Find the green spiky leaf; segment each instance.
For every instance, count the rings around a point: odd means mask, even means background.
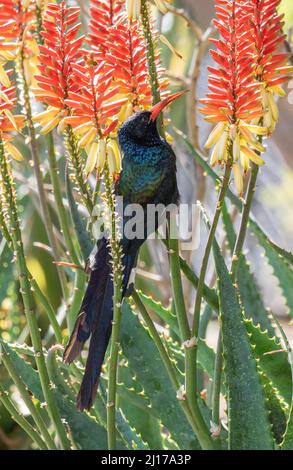
[[[255,326],[251,320],[246,320],[245,323],[248,334],[249,334],[251,343],[254,347],[254,353],[258,359],[260,368],[271,381],[273,385],[278,391],[279,394],[283,397],[287,404],[291,404],[292,385],[290,364],[289,364],[286,351],[284,351],[281,343],[278,337],[270,338],[266,331],[262,331],[259,326]]]
[[[54,393],[60,414],[72,434],[73,439],[77,448],[85,450],[101,450],[107,448],[107,435],[105,430],[96,420],[85,413],[81,413],[77,410],[74,402],[72,402],[70,397],[64,393],[61,393],[58,389],[54,389],[53,392]],[[32,366],[21,357],[5,342],[5,348],[9,353],[12,360],[17,370],[25,385],[36,398],[38,400],[43,403],[44,399],[38,373]]]
[[[248,318],[252,318],[255,324],[259,324],[263,330],[267,329],[271,337],[274,336],[275,333],[266,309],[264,305],[258,289],[256,281],[251,271],[248,263],[244,255],[241,254],[238,261],[237,278],[237,282],[238,288],[245,313]],[[223,204],[222,213],[223,220],[226,231],[229,248],[233,252],[236,241],[236,235],[231,218],[228,211],[226,204]]]
[[[152,408],[160,416],[162,423],[168,430],[180,449],[199,449],[200,447],[176,397],[176,392],[173,387],[162,363],[154,343],[145,327],[139,322],[138,318],[132,311],[128,303],[125,302],[123,306],[123,313],[121,342],[123,352],[127,359],[130,366],[134,371],[146,394],[151,403]]]
[[[281,252],[276,250],[274,245],[270,242],[268,237],[254,221],[250,221],[250,227],[257,238],[259,243],[265,251],[266,258],[273,269],[274,274],[279,281],[279,285],[282,291],[285,298],[288,309],[292,318],[293,316],[293,291],[292,287],[293,283],[293,270],[291,265],[287,258]]]
[[[218,284],[220,304],[220,315],[222,332],[225,367],[227,382],[227,393],[229,428],[229,448],[241,450],[274,449],[274,443],[266,408],[264,392],[248,335],[246,329],[243,316],[237,295],[218,245],[214,242],[214,255],[217,274],[219,279]]]

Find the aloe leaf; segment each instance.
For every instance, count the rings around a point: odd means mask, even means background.
[[[56,389],[55,388],[54,393],[61,416],[67,425],[72,435],[74,441],[77,447],[84,450],[102,450],[107,448],[107,437],[105,429],[101,427],[97,421],[85,413],[80,413],[76,408],[75,404],[71,401],[70,397]],[[11,358],[17,370],[25,385],[36,398],[38,400],[43,404],[44,400],[38,373],[34,370],[32,366],[23,359],[5,342],[5,347],[9,352]]]
[[[286,427],[288,407],[284,401],[279,395],[277,389],[273,387],[272,383],[263,372],[261,375],[261,380],[264,390],[269,419],[272,426],[272,431],[277,444],[281,444]]]
[[[290,406],[291,398],[291,375],[290,366],[288,362],[286,352],[275,352],[281,350],[282,346],[279,338],[270,336],[266,330],[261,326],[255,326],[251,318],[250,320],[245,320],[245,326],[250,337],[251,342],[253,345],[253,352],[258,361],[259,366],[271,382],[273,386],[277,389],[279,394],[284,398],[286,403]],[[214,362],[215,354],[213,350],[209,348],[204,340],[199,339],[198,348],[198,355],[197,359],[200,367],[207,372],[210,377],[213,378]],[[172,330],[173,328],[175,333],[178,333],[177,326],[168,311],[164,311],[164,307],[160,304],[155,302],[156,309],[155,311],[161,319],[167,323]],[[151,299],[149,305],[151,307]]]
[[[266,331],[262,331],[259,326],[255,326],[251,320],[245,320],[245,325],[250,338],[251,343],[254,348],[254,353],[258,360],[258,364],[261,369],[270,380],[279,393],[284,399],[289,406],[291,402],[292,388],[291,369],[287,357],[287,353],[283,349],[280,339],[276,337],[270,338]]]
[[[142,440],[141,436],[138,435],[136,430],[132,427],[120,407],[117,411],[116,415],[117,429],[119,430],[120,434],[128,445],[130,449],[137,450],[149,450],[149,446]]]
[[[144,294],[140,291],[137,291],[143,303],[156,313],[178,336],[179,334],[179,329],[176,317],[172,312],[170,308],[165,308],[160,302],[156,302],[153,298]]]
[[[238,300],[237,294],[218,246],[215,241],[213,249],[218,280],[220,307],[220,316],[222,332],[225,367],[227,382],[227,394],[229,429],[228,445],[230,449],[241,450],[274,449],[274,443],[266,408],[264,392],[247,331],[245,326],[244,319]]]
[[[150,400],[152,408],[160,417],[163,425],[167,428],[170,433],[171,437],[177,444],[180,449],[201,449],[186,418],[177,400],[175,391],[165,370],[155,345],[145,327],[139,321],[137,316],[132,311],[128,303],[124,302],[123,311],[121,343],[123,352],[127,359],[130,366],[134,371],[138,380],[141,384],[146,395]]]
[[[288,420],[286,424],[286,427],[281,445],[282,450],[293,450],[293,385],[292,387],[292,393],[290,411]],[[282,338],[286,347],[286,350],[288,355],[288,359],[290,364],[291,372],[292,384],[293,382],[293,354],[292,349],[285,333],[283,329],[278,320],[274,318],[281,333]]]
[[[180,257],[180,269],[181,269],[185,276],[194,287],[197,288],[198,284],[198,278],[196,275],[187,263],[187,262]],[[218,300],[217,295],[214,289],[212,289],[205,284],[204,287],[203,292],[203,296],[207,303],[213,308],[217,310],[218,308]]]
[[[279,281],[279,285],[282,291],[291,317],[293,317],[293,291],[292,287],[293,283],[293,269],[288,260],[285,256],[275,249],[275,247],[270,241],[266,234],[262,230],[254,221],[250,221],[250,226],[253,232],[257,238],[259,243],[265,251],[266,258],[273,269],[274,274]]]
[[[178,331],[177,321],[174,320],[174,317],[169,309],[164,308],[160,302],[156,302],[150,297],[145,295],[138,291],[139,295],[144,303],[144,304],[149,306],[170,328],[175,333],[179,336],[179,329]],[[213,372],[215,356],[214,350],[206,344],[205,340],[200,338],[198,342],[198,349],[197,360],[200,367],[207,372],[210,377],[213,377]],[[180,364],[184,363],[184,356],[182,351],[180,348],[178,343],[171,338],[165,339],[165,344],[169,350],[170,353],[176,361],[181,371],[183,368]]]
[[[237,282],[238,288],[245,313],[248,318],[252,318],[255,324],[259,324],[263,330],[267,329],[271,337],[275,335],[274,329],[268,316],[268,312],[264,305],[258,289],[256,281],[251,271],[248,263],[244,255],[241,254],[238,261],[237,278]],[[227,235],[228,244],[232,253],[236,242],[236,235],[231,218],[228,212],[227,205],[223,203],[222,212],[223,220]]]
[[[155,413],[151,406],[149,399],[145,395],[143,388],[132,369],[122,361],[122,363],[119,369],[119,384],[118,388],[119,406],[122,410],[130,426],[135,429],[136,433],[141,436],[142,440],[147,444],[150,449],[162,450],[163,448],[160,419]]]
[[[280,247],[271,240],[272,239],[267,238],[267,242],[273,247],[275,251],[281,255],[281,257],[285,258],[293,267],[293,254],[290,252],[289,252],[283,248]]]

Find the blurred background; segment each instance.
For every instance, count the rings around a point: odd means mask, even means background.
[[[207,66],[210,62],[208,37],[214,34],[211,22],[214,15],[214,0],[175,0],[168,8],[169,12],[163,15],[155,7],[153,14],[159,33],[164,35],[170,44],[158,38],[162,61],[173,89],[186,88],[191,90],[183,107],[181,102],[172,107],[169,129],[178,159],[178,180],[182,202],[195,203],[197,199],[202,201],[210,217],[214,209],[216,194],[214,186],[202,173],[176,134],[176,128],[187,134],[195,147],[204,153],[203,146],[210,129],[197,112],[195,121],[190,119],[197,107],[197,101],[207,92]],[[261,168],[253,208],[253,212],[264,229],[275,243],[293,252],[293,84],[293,80],[288,86],[288,96],[282,99],[280,105],[280,120],[272,137],[268,142],[268,149],[265,157],[266,165]],[[61,319],[66,309],[62,303],[61,293],[56,286],[56,269],[53,265],[46,235],[39,214],[40,209],[34,180],[28,164],[25,169],[22,164],[16,164],[16,175],[25,246],[29,268]],[[22,343],[27,339],[28,333],[25,323],[18,282],[13,276],[10,255],[5,250],[5,244],[0,243],[1,268],[0,273],[0,333],[5,340]],[[138,286],[168,306],[171,297],[169,271],[165,250],[158,241],[149,241],[143,248],[140,259],[137,281]],[[280,317],[289,338],[293,341],[293,328],[290,324],[287,308],[276,279],[264,256],[255,256],[263,251],[249,234],[245,249],[257,282],[264,296],[266,306]],[[26,448],[26,438],[5,411],[1,408],[0,423],[0,449]],[[293,21],[293,0],[282,0],[281,8],[285,15],[285,30],[288,34],[287,50],[291,48]],[[182,253],[198,272],[206,237],[206,231],[203,224],[200,228],[200,245],[195,251]],[[214,347],[217,336],[217,320],[210,322],[206,341]],[[186,281],[184,287],[187,306],[193,312],[194,291]],[[88,21],[88,0],[73,2],[78,3],[82,11],[82,23],[86,32]],[[46,318],[40,311],[39,323],[45,337],[51,337]],[[59,152],[60,173],[64,172],[64,150],[60,145]],[[214,284],[214,270],[211,262],[207,278],[207,283]],[[42,144],[43,170],[48,173],[46,161],[46,146]],[[29,162],[30,156],[24,143],[20,138],[19,146]],[[57,220],[52,195],[51,200],[53,217]],[[224,237],[220,227],[218,237],[221,243]],[[51,191],[49,183],[46,188]],[[235,218],[236,227],[239,221]]]

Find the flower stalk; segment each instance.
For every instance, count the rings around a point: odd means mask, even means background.
[[[153,106],[161,100],[160,87],[156,64],[156,60],[155,47],[152,33],[148,7],[147,0],[141,0],[141,18],[147,51],[148,67],[150,77],[152,94],[153,100]],[[161,135],[164,136],[165,135],[162,112],[158,118],[158,127]]]
[[[89,190],[88,185],[84,178],[84,172],[77,140],[75,136],[71,127],[67,126],[64,134],[65,136],[65,144],[67,152],[67,155],[70,167],[73,172],[72,175],[73,179],[77,186],[79,194],[83,203],[86,208],[90,217],[92,213],[94,208],[91,195]]]
[[[66,449],[70,447],[70,443],[67,438],[66,431],[61,421],[61,419],[50,385],[49,377],[47,371],[42,346],[41,338],[34,310],[34,305],[30,281],[25,258],[16,202],[16,197],[12,175],[4,150],[2,141],[0,141],[0,165],[2,184],[2,189],[5,200],[5,208],[7,211],[14,255],[18,273],[25,313],[35,354],[35,358],[40,378],[43,393],[48,408],[48,412],[53,423],[62,448]]]
[[[105,197],[110,219],[110,232],[109,245],[111,254],[112,262],[113,290],[113,310],[112,333],[110,343],[110,353],[108,379],[107,414],[107,422],[108,446],[109,450],[116,450],[116,402],[117,388],[118,366],[118,360],[120,344],[121,316],[122,288],[123,269],[122,264],[122,249],[119,238],[119,228],[117,220],[115,196],[113,190],[113,182],[109,170],[107,162],[106,161],[104,169]]]
[[[230,156],[225,168],[225,172],[223,176],[220,190],[214,215],[210,229],[204,253],[200,271],[196,295],[192,331],[192,337],[198,339],[201,306],[205,281],[209,258],[216,233],[222,209],[222,205],[224,201],[229,184],[232,168],[232,156]],[[190,366],[186,376],[186,394],[194,404],[195,396],[195,392],[197,389],[197,347],[191,349],[192,356],[190,362]]]
[[[32,112],[29,91],[29,87],[26,79],[24,62],[25,58],[24,51],[22,45],[18,61],[18,80],[20,91],[22,97],[24,108],[26,122],[30,138],[29,140],[33,162],[33,167],[36,179],[44,224],[52,250],[54,259],[57,261],[59,258],[59,251],[56,238],[54,232],[48,204],[47,197],[44,186],[37,140],[32,116]],[[67,295],[67,284],[65,275],[62,269],[57,268],[60,281],[64,297],[65,299]]]

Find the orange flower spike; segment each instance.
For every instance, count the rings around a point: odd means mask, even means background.
[[[245,14],[249,16],[249,20],[251,25],[251,33],[255,44],[254,59],[255,64],[254,68],[256,79],[262,83],[262,102],[264,113],[264,125],[268,128],[269,134],[273,131],[278,120],[279,115],[278,108],[273,96],[276,94],[283,97],[286,93],[280,85],[290,79],[292,75],[293,68],[288,65],[289,55],[284,53],[279,52],[280,45],[284,42],[285,36],[283,33],[283,15],[279,15],[278,8],[280,4],[280,0],[250,0],[248,1],[243,1],[242,7]]]
[[[90,22],[89,26],[90,32],[88,38],[91,48],[95,55],[103,57],[107,49],[107,41],[110,28],[116,23],[120,21],[122,15],[125,10],[125,4],[124,0],[91,0],[90,7]]]
[[[40,52],[40,63],[39,67],[40,73],[35,76],[38,84],[38,88],[34,89],[35,97],[40,101],[49,105],[48,109],[34,118],[34,122],[39,122],[42,127],[42,133],[49,132],[60,123],[67,111],[67,106],[65,101],[68,97],[68,92],[74,88],[72,77],[74,64],[79,60],[82,54],[80,48],[84,39],[82,36],[78,37],[80,25],[78,21],[80,12],[79,8],[67,6],[65,0],[58,4],[48,4],[44,16],[42,36],[44,39],[44,44],[39,46]]]
[[[116,117],[122,106],[127,100],[127,98],[113,99],[118,94],[120,87],[113,82],[113,75],[112,70],[105,66],[105,62],[101,62],[97,64],[93,55],[88,55],[82,62],[73,66],[73,84],[72,89],[68,91],[68,96],[64,103],[71,109],[73,116],[65,119],[64,121],[71,124],[75,132],[80,139],[79,143],[82,148],[92,144],[97,138],[101,138],[113,130],[117,123]]]
[[[119,84],[121,93],[129,96],[127,107],[125,105],[119,120],[123,120],[135,109],[148,107],[152,105],[152,95],[149,77],[147,57],[143,33],[139,21],[135,20],[130,20],[124,15],[123,20],[120,21],[118,25],[114,25],[110,30],[108,38],[108,50],[105,55],[106,63],[110,65],[113,69],[113,75],[115,82]],[[168,85],[167,81],[162,80],[162,69],[159,73],[159,78],[161,91],[164,91]]]
[[[210,40],[216,46],[216,50],[212,49],[211,54],[218,67],[209,67],[209,92],[206,98],[200,101],[203,107],[200,111],[205,115],[207,122],[218,123],[210,135],[206,143],[206,148],[212,148],[211,165],[225,164],[228,160],[230,150],[232,150],[233,169],[238,192],[242,192],[243,186],[240,168],[236,162],[240,162],[245,172],[249,166],[249,161],[254,155],[253,149],[249,157],[242,154],[241,147],[247,145],[246,138],[240,127],[250,123],[254,118],[258,119],[262,114],[261,95],[260,84],[255,82],[252,57],[254,53],[254,41],[247,14],[243,14],[243,4],[247,0],[215,0],[216,17],[214,24],[219,32],[220,38]],[[261,130],[256,125],[255,135]]]
[[[34,0],[0,0],[0,26],[8,22],[13,23],[13,28],[10,34],[10,40],[18,42],[24,40],[24,34],[29,32],[28,31],[27,27],[32,25],[35,17],[34,12]]]
[[[0,0],[0,81],[4,86],[8,87],[10,86],[10,82],[4,69],[5,64],[9,61],[15,59],[18,51],[22,48],[25,53],[27,52],[26,39],[31,35],[30,30],[32,26],[33,14],[32,5],[31,1],[25,2],[18,0]]]
[[[221,39],[210,39],[216,46],[218,50],[211,50],[211,54],[216,63],[219,65],[219,69],[212,67],[209,68],[213,75],[209,77],[209,89],[211,93],[208,94],[207,99],[202,101],[204,105],[203,113],[207,115],[206,120],[213,122],[217,115],[222,122],[224,114],[226,118],[227,123],[235,123],[244,108],[247,114],[251,111],[261,113],[260,100],[260,91],[258,86],[254,83],[254,79],[252,74],[251,55],[253,51],[253,43],[251,38],[250,29],[247,24],[247,19],[241,13],[241,8],[238,1],[234,0],[216,0],[216,4],[217,19],[213,22],[219,31]],[[209,110],[211,119],[209,119]]]

